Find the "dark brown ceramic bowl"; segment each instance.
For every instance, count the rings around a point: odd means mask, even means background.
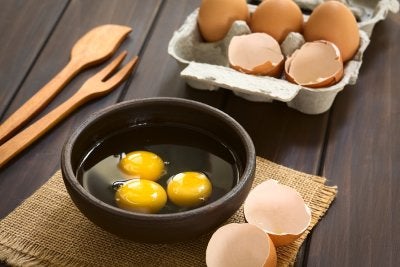
[[[217,109],[201,103],[184,99],[159,97],[125,102],[112,106],[94,114],[75,131],[66,143],[62,151],[61,164],[63,179],[69,194],[75,204],[83,214],[93,222],[107,231],[128,239],[143,242],[170,242],[191,239],[211,231],[228,219],[242,204],[250,190],[254,178],[255,166],[255,150],[251,139],[244,129],[231,117]],[[105,203],[91,195],[79,182],[76,176],[77,168],[91,149],[101,143],[104,137],[122,129],[138,124],[161,122],[177,123],[200,129],[205,129],[229,147],[236,156],[239,167],[239,179],[236,185],[227,193],[218,199],[206,205],[188,211],[166,214],[143,214],[126,211]]]

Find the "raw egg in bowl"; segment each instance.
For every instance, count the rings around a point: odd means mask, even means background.
[[[254,178],[255,164],[255,150],[252,141],[247,133],[233,118],[216,108],[194,101],[176,98],[159,97],[122,102],[94,114],[78,127],[65,144],[62,152],[61,165],[64,183],[71,198],[80,211],[90,220],[107,231],[122,237],[141,242],[165,243],[191,239],[214,230],[224,222],[241,206],[249,192]]]

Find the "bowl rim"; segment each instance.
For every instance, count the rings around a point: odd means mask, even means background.
[[[236,196],[245,186],[249,180],[253,181],[254,177],[256,156],[254,145],[251,138],[242,126],[233,118],[224,112],[207,104],[192,100],[174,97],[151,97],[148,98],[129,100],[117,103],[93,113],[83,122],[78,126],[64,144],[61,154],[61,166],[64,183],[68,180],[69,185],[83,198],[91,204],[112,214],[138,220],[149,221],[157,220],[168,221],[172,219],[185,218],[198,214],[206,213],[210,209],[215,209]],[[73,170],[72,165],[70,160],[74,143],[81,133],[89,126],[100,120],[110,112],[124,108],[137,103],[165,103],[169,104],[173,103],[188,106],[195,106],[203,110],[212,112],[212,114],[220,119],[225,120],[235,129],[244,145],[246,156],[246,163],[242,173],[238,182],[231,190],[221,197],[214,201],[205,205],[185,211],[165,214],[150,214],[133,212],[124,210],[106,203],[95,197],[86,190],[79,182]]]

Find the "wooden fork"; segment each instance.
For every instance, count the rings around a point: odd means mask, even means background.
[[[10,138],[27,122],[37,114],[50,103],[53,98],[79,73],[86,68],[96,65],[110,58],[115,52],[122,42],[133,29],[126,26],[110,24],[106,24],[94,28],[84,35],[76,42],[71,50],[71,55],[68,64],[52,79],[32,96],[3,122],[0,125],[0,145]]]
[[[52,128],[59,122],[67,116],[78,107],[92,99],[106,94],[110,92],[126,79],[132,71],[138,59],[137,55],[132,59],[121,69],[112,76],[112,73],[120,64],[127,54],[126,51],[121,54],[107,66],[95,75],[86,81],[78,91],[71,97],[63,103],[40,119],[16,135],[0,146],[0,168],[15,156],[22,151]]]

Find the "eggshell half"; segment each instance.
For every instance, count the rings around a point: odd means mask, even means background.
[[[293,53],[285,62],[285,76],[288,81],[307,87],[313,88],[328,87],[340,81],[344,74],[343,65],[340,52],[336,45],[327,41],[317,41],[306,43]]]
[[[247,21],[249,18],[249,12],[246,0],[202,0],[199,10],[198,19],[197,19],[200,32],[203,38],[208,42],[214,42],[222,40],[226,35],[231,27],[233,22],[237,20],[242,20]]]
[[[236,223],[232,223],[220,227],[212,236],[208,244],[206,252],[206,263],[208,267],[275,267],[277,264],[277,257],[274,245],[268,235],[259,228],[253,225],[245,223],[241,224]]]
[[[252,32],[262,32],[266,33],[270,35],[274,38],[281,44],[290,32],[301,32],[303,25],[303,16],[300,8],[294,1],[290,0],[265,0],[259,5],[253,13],[251,17],[250,23],[250,27]]]
[[[358,49],[360,42],[360,35],[356,19],[348,7],[342,3],[337,1],[328,1],[320,4],[314,9],[304,27],[304,37],[307,42],[319,40],[326,40],[334,43],[339,49],[342,56],[343,62],[350,60],[354,55]]]
[[[289,244],[297,239],[308,227],[311,221],[311,211],[308,207],[299,193],[294,189],[288,186],[280,184],[275,180],[271,179],[260,184],[253,189],[249,194],[244,204],[244,212],[247,222],[256,226],[265,231],[271,238],[275,246],[281,246]]]
[[[275,77],[279,76],[283,67],[284,58],[279,45],[276,40],[267,34],[263,33],[252,33],[252,34],[236,36],[232,38],[228,48],[228,58],[231,67],[241,72],[249,74],[274,76]]]

